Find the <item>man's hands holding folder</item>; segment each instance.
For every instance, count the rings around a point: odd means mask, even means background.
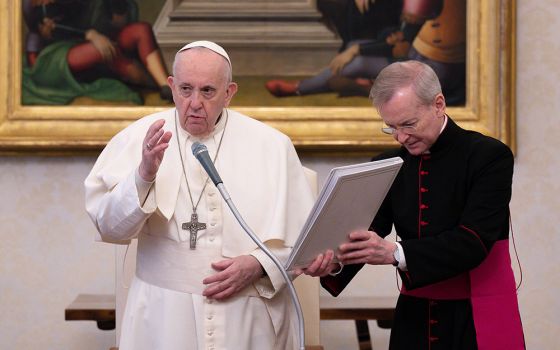
[[[340,245],[336,254],[337,260],[345,265],[362,263],[376,265],[393,264],[395,261],[394,252],[397,248],[396,244],[382,238],[373,231],[360,230],[350,233],[348,237],[349,241]],[[322,277],[332,273],[340,269],[339,264],[334,262],[335,254],[332,250],[328,250],[322,254],[319,254],[311,264],[306,268],[301,271],[305,274],[316,277]]]
[[[374,265],[378,265],[391,264],[395,262],[393,253],[397,247],[395,243],[382,238],[372,231],[362,231],[356,231],[349,234],[349,242],[340,245],[337,257],[343,264],[355,264],[362,263]]]
[[[315,277],[322,277],[332,273],[337,270],[341,268],[338,264],[334,262],[334,253],[332,250],[328,250],[322,254],[319,254],[311,264],[307,268],[299,270],[296,270],[296,274],[298,275],[302,273]]]

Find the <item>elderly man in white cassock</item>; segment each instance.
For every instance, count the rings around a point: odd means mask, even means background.
[[[213,42],[199,41],[187,45],[177,52],[168,85],[172,88],[175,108],[143,117],[120,132],[107,144],[85,181],[86,208],[99,233],[98,239],[113,243],[123,243],[138,238],[137,267],[129,292],[123,320],[120,350],[253,349],[294,349],[298,343],[295,311],[281,274],[267,255],[247,236],[190,150],[195,141],[205,145],[231,197],[247,223],[281,261],[285,261],[314,202],[313,195],[293,145],[287,136],[260,122],[227,108],[238,87],[232,80],[231,62],[224,49]]]

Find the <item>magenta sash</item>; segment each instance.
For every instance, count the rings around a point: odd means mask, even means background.
[[[470,299],[472,305],[474,322],[477,336],[478,350],[525,350],[522,327],[518,305],[515,282],[510,260],[508,239],[496,242],[485,260],[476,268],[468,272],[444,281],[410,291],[403,287],[401,293],[407,295],[437,300]]]

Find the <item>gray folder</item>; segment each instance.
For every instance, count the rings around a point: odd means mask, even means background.
[[[348,236],[351,231],[368,229],[379,208],[392,184],[403,162],[401,158],[395,157],[382,160],[334,168],[330,172],[315,204],[311,211],[290,255],[286,264],[286,269],[291,271],[295,268],[308,266],[318,255],[329,249],[336,251],[339,245],[349,240]]]

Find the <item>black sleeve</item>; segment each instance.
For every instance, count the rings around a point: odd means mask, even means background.
[[[393,222],[392,212],[391,207],[390,194],[388,193],[378,211],[371,224],[369,228],[370,231],[373,231],[379,235],[379,236],[384,238],[390,234],[392,230]]]
[[[391,233],[394,221],[392,213],[391,198],[391,190],[389,190],[383,202],[371,223],[369,229],[377,233],[381,237],[386,237]],[[377,156],[372,158],[371,161],[375,161],[395,157],[402,157],[401,149],[395,149],[383,153]],[[397,177],[402,176],[402,169],[397,176]]]
[[[365,264],[353,264],[344,266],[340,274],[333,276],[329,276],[321,277],[320,280],[322,287],[335,297],[339,295],[364,265]]]

